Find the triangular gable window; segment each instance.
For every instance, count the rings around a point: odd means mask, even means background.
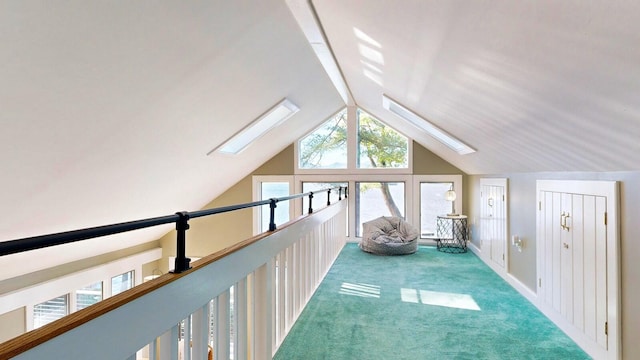
[[[369,114],[359,109],[356,110],[357,118],[357,134],[348,134],[348,114],[347,109],[343,109],[318,128],[300,140],[298,150],[298,168],[303,169],[348,169],[348,157],[354,160],[355,167],[359,169],[382,169],[386,168],[403,169],[408,168],[409,148],[409,142],[407,138]],[[347,145],[351,136],[355,136],[356,149],[349,150]]]
[[[393,129],[362,110],[358,110],[358,131],[357,168],[408,168],[408,139]]]
[[[347,169],[347,109],[345,108],[327,121],[317,129],[299,141],[299,168],[304,169]]]

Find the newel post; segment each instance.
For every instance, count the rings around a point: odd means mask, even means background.
[[[190,258],[186,258],[186,231],[190,227],[188,223],[190,216],[187,211],[175,213],[180,217],[176,222],[177,239],[177,243],[175,263],[174,269],[171,273],[180,273],[190,269]]]

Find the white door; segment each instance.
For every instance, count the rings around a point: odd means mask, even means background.
[[[487,178],[481,180],[481,221],[480,226],[482,254],[490,260],[492,265],[495,265],[503,270],[505,266],[507,253],[506,245],[508,236],[507,231],[507,179],[501,179]]]
[[[615,228],[617,192],[617,188],[613,185],[614,192],[602,192],[602,186],[589,187],[589,182],[579,182],[573,186],[567,182],[544,182],[538,181],[538,239],[537,244],[539,287],[538,292],[542,310],[592,356],[598,358],[616,359],[619,342],[618,331],[618,307],[617,232]]]

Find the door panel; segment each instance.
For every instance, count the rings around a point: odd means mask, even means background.
[[[562,231],[561,224],[562,220],[561,216],[562,212],[561,201],[561,194],[556,192],[552,193],[552,237],[551,241],[552,253],[551,281],[552,289],[552,305],[555,311],[561,312],[561,278],[562,270],[561,266],[562,242]]]
[[[571,215],[572,219],[571,223],[572,241],[572,259],[573,267],[571,271],[573,275],[573,299],[572,318],[574,326],[584,332],[584,288],[583,284],[585,283],[584,272],[584,195],[580,195],[574,194],[572,201],[572,211]]]
[[[573,278],[572,274],[573,268],[573,246],[572,242],[573,228],[572,223],[575,215],[573,209],[572,194],[562,193],[560,195],[561,203],[560,207],[561,209],[560,220],[561,218],[560,237],[561,244],[560,251],[560,257],[561,261],[560,268],[560,279],[561,283],[560,302],[560,313],[571,323],[573,323]]]
[[[605,333],[603,324],[608,321],[607,310],[607,249],[605,217],[606,209],[606,198],[598,196],[595,201],[596,214],[595,219],[596,264],[596,287],[597,319],[596,323],[597,327],[597,343],[604,348],[607,349],[607,337]]]
[[[596,208],[595,196],[584,196],[584,203],[584,265],[583,270],[585,279],[596,279],[596,275],[597,271],[596,266],[596,230],[595,226]],[[597,326],[596,325],[597,320],[596,315],[596,281],[586,281],[584,284],[584,312],[585,316],[584,323],[584,332],[591,340],[596,341]]]
[[[554,270],[553,265],[553,256],[554,250],[553,241],[553,232],[556,227],[554,223],[553,200],[553,192],[543,192],[543,212],[542,219],[545,219],[541,233],[544,233],[544,239],[546,240],[541,242],[540,246],[544,255],[541,257],[543,276],[545,283],[540,290],[544,292],[544,299],[545,303],[552,307],[553,305],[553,289],[551,280],[553,279]]]
[[[481,218],[480,229],[482,252],[483,256],[490,260],[492,264],[497,266],[497,269],[505,269],[507,254],[507,241],[508,237],[507,230],[507,179],[481,179]]]
[[[493,233],[491,237],[491,257],[494,262],[504,268],[504,260],[506,240],[505,228],[504,195],[504,187],[496,186],[492,186],[490,191],[492,198],[492,224],[491,228]]]
[[[619,275],[618,214],[618,183],[611,181],[562,181],[541,180],[537,181],[538,209],[537,259],[539,280],[539,305],[542,311],[566,332],[593,358],[604,359],[619,359],[620,339],[619,305],[620,281]]]

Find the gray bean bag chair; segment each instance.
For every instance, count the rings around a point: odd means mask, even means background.
[[[380,255],[399,255],[415,253],[418,248],[418,239],[419,233],[418,229],[401,218],[397,217],[379,217],[379,218],[363,223],[363,236],[359,246],[363,251]]]

